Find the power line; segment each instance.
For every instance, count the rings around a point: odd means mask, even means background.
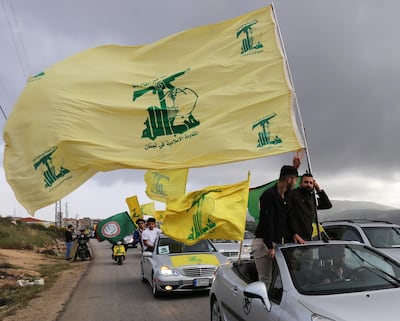
[[[0,108],[3,115],[5,119],[6,121],[7,119],[7,117],[5,113],[1,104],[0,103]]]
[[[29,75],[29,71],[26,71],[26,69],[24,66],[20,51],[19,51],[15,37],[14,33],[12,32],[12,28],[9,16],[7,12],[5,4],[5,0],[3,0],[2,3],[7,22],[14,46],[16,50],[18,59],[22,70],[23,71],[25,80],[28,80]],[[15,21],[17,32],[19,36],[20,41],[22,45],[23,50],[24,52],[24,46],[18,29],[18,25],[15,19]],[[10,0],[11,7],[14,17],[15,18],[15,13],[12,4]],[[26,56],[25,53],[24,55],[27,62]]]

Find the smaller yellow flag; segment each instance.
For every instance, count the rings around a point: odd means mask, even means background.
[[[202,190],[189,193],[176,200],[168,201],[163,222],[163,233],[176,240],[188,244],[194,244],[202,239],[221,239],[242,240],[244,235],[249,189],[249,176],[247,180],[239,183],[228,185],[208,187]]]
[[[148,203],[140,205],[140,207],[143,217],[146,216],[156,217],[155,216],[155,207],[154,202],[149,202],[151,203]]]
[[[143,214],[139,205],[138,199],[136,195],[134,196],[133,196],[126,198],[126,202],[128,206],[129,210],[130,217],[131,217],[133,222],[136,224],[136,220],[140,218],[144,219],[143,218]]]
[[[146,195],[151,199],[166,203],[170,199],[176,199],[180,197],[185,194],[188,172],[188,168],[184,169],[168,170],[149,170],[145,173],[144,177],[146,184]]]
[[[165,211],[163,210],[156,210],[154,214],[154,216],[157,222],[162,223],[164,219],[165,213]]]

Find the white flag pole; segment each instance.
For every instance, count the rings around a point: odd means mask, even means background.
[[[293,78],[289,66],[288,59],[285,48],[279,25],[276,14],[276,11],[273,3],[271,3],[273,15],[277,28],[278,36],[280,40],[281,49],[286,60],[285,62],[286,64],[288,75],[289,80],[294,92],[294,98],[295,104],[301,127],[304,140],[305,149],[308,167],[308,170],[310,174],[312,173],[310,156],[309,152],[308,145],[305,128],[300,110],[296,92],[294,85]],[[315,219],[318,236],[319,239],[321,239],[320,229],[317,210],[317,199],[315,199]]]

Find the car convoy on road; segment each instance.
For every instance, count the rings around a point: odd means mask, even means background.
[[[400,299],[400,226],[386,222],[358,220],[339,220],[320,223],[330,240],[313,241],[302,244],[277,245],[271,286],[267,289],[266,285],[259,281],[254,260],[251,254],[251,245],[254,235],[247,230],[243,242],[224,240],[202,240],[192,246],[178,242],[163,234],[158,235],[153,252],[144,251],[141,258],[141,273],[142,281],[149,284],[154,297],[180,292],[209,292],[210,320],[215,321],[244,320],[287,321],[303,320],[318,321],[382,320],[389,321],[398,320],[391,308],[393,303]],[[343,273],[331,280],[324,276],[325,270],[332,270],[336,263],[341,261]],[[333,256],[340,252],[339,259]]]

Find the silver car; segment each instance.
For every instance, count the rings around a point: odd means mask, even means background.
[[[390,321],[399,321],[399,315],[392,305],[400,301],[400,264],[376,249],[357,242],[334,241],[327,243],[317,241],[301,245],[289,244],[276,247],[276,256],[274,262],[272,280],[268,292],[264,283],[258,280],[256,268],[253,259],[221,267],[217,271],[209,296],[211,320],[216,321],[241,320],[262,321],[352,321],[356,320],[371,321],[381,320]],[[332,273],[333,269],[342,273]],[[339,261],[340,269],[336,268]]]
[[[392,223],[383,221],[367,220],[363,220],[339,220],[322,222],[322,225],[329,238],[338,240],[357,241],[369,245],[378,249],[400,262],[400,226]]]
[[[207,240],[202,240],[193,245],[185,245],[170,238],[160,233],[156,241],[153,252],[144,251],[142,255],[141,264],[141,273],[143,281],[148,281],[152,288],[153,295],[156,297],[173,292],[188,292],[209,290],[216,270],[222,264],[228,264],[229,261],[215,249],[211,242]]]
[[[251,245],[254,238],[254,234],[246,230],[244,234],[244,238],[242,242],[237,241],[233,240],[213,239],[212,242],[215,247],[219,252],[225,256],[231,261],[236,261],[240,258],[241,259],[250,259],[252,256],[251,249]]]

